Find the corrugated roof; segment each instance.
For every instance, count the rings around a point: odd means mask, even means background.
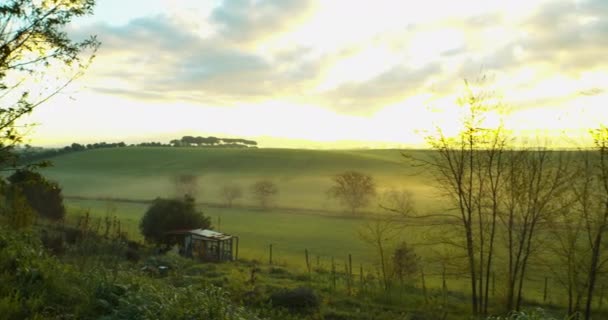
[[[191,230],[187,233],[194,235],[196,235],[207,238],[220,240],[224,240],[232,238],[232,236],[230,235],[221,233],[216,231],[205,229],[193,229],[195,230]]]

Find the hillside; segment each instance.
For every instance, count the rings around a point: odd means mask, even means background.
[[[224,183],[236,183],[245,189],[257,179],[270,179],[278,184],[280,192],[276,205],[281,207],[339,210],[334,201],[326,198],[325,191],[331,183],[331,176],[345,170],[358,170],[374,176],[380,189],[406,187],[421,196],[421,204],[425,200],[423,194],[428,194],[420,176],[415,175],[416,171],[407,165],[398,150],[330,150],[260,149],[227,149],[135,147],[91,150],[67,154],[53,158],[53,167],[45,169],[44,173],[61,184],[65,194],[70,196],[150,199],[160,196],[172,196],[174,192],[173,177],[182,174],[198,175],[199,192],[197,200],[212,203],[219,202],[218,191]],[[250,203],[246,194],[241,203]]]

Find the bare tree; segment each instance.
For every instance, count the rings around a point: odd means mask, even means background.
[[[416,212],[414,203],[413,194],[409,190],[403,189],[397,189],[393,188],[383,192],[380,198],[380,207],[391,212],[396,213],[404,217],[412,217]]]
[[[523,296],[523,288],[530,259],[539,246],[538,236],[558,212],[563,209],[564,204],[560,199],[566,192],[572,177],[571,166],[568,153],[549,150],[543,147],[536,147],[509,152],[509,169],[506,175],[508,183],[506,183],[505,209],[502,221],[506,229],[508,258],[507,287],[507,295],[506,308],[520,310]]]
[[[273,182],[269,180],[261,180],[254,183],[251,187],[251,191],[252,195],[259,203],[262,208],[267,208],[272,200],[278,193],[278,189],[277,185]]]
[[[219,192],[220,196],[224,201],[225,205],[230,208],[233,204],[234,200],[241,198],[243,196],[243,192],[241,187],[237,185],[233,184],[229,184],[222,187]]]
[[[373,178],[366,174],[355,171],[347,171],[333,177],[333,186],[329,188],[328,195],[339,200],[344,205],[350,209],[352,215],[354,215],[358,209],[362,208],[368,205],[370,201],[376,194],[376,186]]]
[[[391,216],[377,216],[366,222],[361,228],[358,233],[361,240],[373,247],[377,255],[377,262],[381,273],[384,289],[388,291],[390,287],[390,281],[393,274],[392,270],[393,265],[391,262],[391,250],[399,234],[400,229]]]
[[[199,177],[193,174],[180,174],[173,177],[173,182],[176,194],[176,198],[180,199],[184,197],[184,196],[188,196],[194,198],[199,194]]]
[[[492,272],[495,249],[496,228],[502,191],[504,164],[504,155],[509,139],[507,134],[501,123],[496,127],[488,127],[485,123],[485,115],[490,111],[498,112],[502,106],[491,102],[490,95],[480,92],[475,92],[466,81],[466,92],[459,102],[464,114],[461,123],[462,128],[457,135],[448,135],[439,127],[435,135],[427,136],[427,141],[434,151],[428,158],[409,158],[426,167],[433,176],[438,189],[455,207],[456,214],[446,214],[446,217],[457,218],[461,226],[463,244],[455,241],[446,242],[463,249],[466,254],[467,267],[471,285],[471,301],[472,313],[476,315],[487,313],[489,279]]]
[[[588,250],[585,245],[585,240],[586,236],[583,216],[576,207],[576,198],[572,197],[576,192],[570,192],[570,196],[563,200],[570,205],[564,205],[562,209],[558,211],[549,228],[553,241],[549,242],[550,255],[551,259],[547,259],[546,263],[548,264],[547,270],[552,273],[554,280],[566,290],[568,301],[568,316],[574,318],[581,310],[581,305],[585,293],[587,268],[590,255]],[[577,179],[573,184],[573,189],[576,188],[584,192],[588,190],[584,185],[584,179]],[[561,266],[556,269],[555,265]]]
[[[601,270],[606,264],[608,260],[602,257],[604,236],[608,228],[608,127],[604,126],[599,126],[601,127],[592,131],[593,139],[595,147],[592,153],[586,153],[584,165],[584,188],[577,192],[578,203],[582,214],[586,233],[588,237],[587,242],[590,253],[590,260],[588,264],[588,277],[586,283],[586,288],[584,318],[587,320],[591,319],[592,307],[591,307],[598,278]]]

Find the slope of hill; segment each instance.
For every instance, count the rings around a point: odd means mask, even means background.
[[[63,155],[52,159],[54,166],[46,169],[44,173],[61,184],[64,189],[64,194],[72,196],[148,199],[171,196],[175,193],[173,178],[181,174],[190,174],[198,176],[199,191],[196,198],[200,201],[215,203],[221,202],[218,192],[223,184],[232,183],[242,186],[246,193],[241,203],[252,204],[247,194],[248,186],[258,179],[269,179],[278,184],[280,192],[276,202],[276,206],[335,210],[339,208],[332,199],[327,198],[325,191],[331,184],[331,176],[346,170],[358,170],[375,176],[379,189],[402,187],[410,188],[424,202],[427,187],[422,183],[423,177],[415,175],[416,170],[406,164],[398,150],[332,150],[256,149],[154,148],[138,147],[90,150]]]

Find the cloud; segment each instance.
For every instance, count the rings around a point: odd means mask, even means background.
[[[552,63],[559,66],[561,72],[570,72],[575,73],[600,66],[606,66],[606,62],[602,57],[608,48],[608,6],[605,1],[595,0],[597,1],[584,1],[578,4],[571,2],[557,1],[548,3],[540,8],[535,15],[521,25],[522,29],[526,31],[527,35],[521,37],[521,45],[528,54],[528,61]]]
[[[221,36],[240,42],[249,42],[259,40],[279,32],[283,32],[291,27],[300,23],[311,13],[314,6],[312,1],[306,0],[263,0],[259,1],[249,0],[224,0],[211,14],[211,21],[218,25]]]
[[[323,62],[322,58],[311,61],[300,54],[306,52],[306,48],[295,48],[279,51],[270,57],[238,46],[220,36],[203,37],[182,27],[176,19],[161,15],[159,16],[135,19],[123,26],[113,26],[98,24],[86,29],[73,31],[76,38],[81,34],[95,33],[103,43],[92,71],[94,77],[109,80],[96,87],[106,86],[111,83],[107,89],[124,95],[131,91],[134,98],[141,98],[142,92],[156,92],[168,97],[191,97],[201,103],[229,103],[271,98],[274,94],[296,92],[304,83],[315,79]],[[128,83],[128,87],[123,86],[116,78]]]
[[[259,44],[265,39],[277,36],[289,38],[291,29],[306,22],[316,5],[312,1],[280,0],[224,0],[210,12],[203,23],[214,29],[203,34],[176,16],[159,15],[137,18],[124,25],[97,24],[70,31],[76,37],[96,33],[103,44],[90,72],[95,80],[91,87],[100,92],[144,100],[183,100],[209,105],[255,104],[259,102],[276,100],[310,103],[345,114],[371,114],[388,105],[420,93],[428,93],[443,96],[462,90],[462,80],[474,78],[486,72],[507,79],[521,70],[542,70],[541,75],[521,80],[516,86],[526,86],[551,73],[575,76],[589,70],[608,69],[605,55],[608,45],[608,5],[602,0],[579,2],[549,1],[513,19],[496,10],[460,18],[454,17],[417,22],[407,27],[375,32],[368,43],[358,43],[327,49],[324,41],[316,48],[314,41],[294,42],[267,50]],[[341,61],[357,55],[370,47],[385,48],[397,57],[394,62],[373,61],[378,69],[361,79],[354,79],[340,69],[331,88],[320,91],[316,87],[327,78],[327,71]],[[354,64],[352,68],[370,67],[372,60]],[[462,40],[446,39],[450,34],[463,35]],[[335,23],[340,23],[341,17],[335,17]],[[350,14],[346,8],[342,14]],[[350,71],[350,65],[343,70]]]
[[[396,102],[416,93],[422,89],[428,89],[429,82],[432,77],[441,72],[441,68],[439,64],[433,63],[417,69],[402,67],[395,67],[367,81],[358,83],[351,82],[341,85],[336,88],[322,94],[320,98],[327,104],[331,104],[332,108],[345,113],[368,113],[376,111],[389,104]]]

